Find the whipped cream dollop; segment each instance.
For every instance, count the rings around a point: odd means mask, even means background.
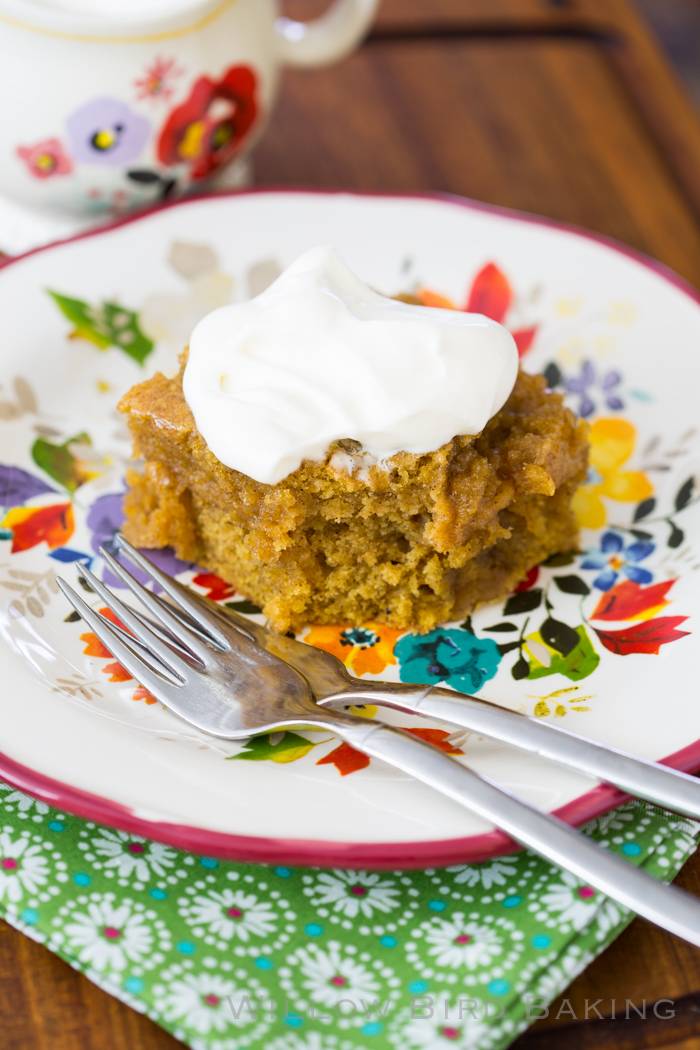
[[[363,453],[381,462],[400,451],[418,454],[432,452],[459,434],[476,435],[507,400],[517,376],[518,356],[514,339],[504,327],[481,315],[402,303],[382,296],[360,281],[331,247],[321,246],[306,252],[257,298],[217,309],[200,321],[192,335],[182,389],[199,431],[212,453],[224,464],[266,484],[275,484],[299,467],[304,459],[322,460],[333,442],[348,438],[361,444]]]

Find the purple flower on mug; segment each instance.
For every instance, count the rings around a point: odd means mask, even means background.
[[[140,155],[150,135],[150,124],[145,118],[135,113],[124,103],[117,99],[101,98],[90,101],[71,114],[65,121],[74,157],[87,163],[117,167],[134,160]]]

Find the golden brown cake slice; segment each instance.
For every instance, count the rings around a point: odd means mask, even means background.
[[[173,546],[181,558],[194,561],[223,578],[261,606],[277,631],[297,630],[309,623],[361,623],[377,619],[403,629],[428,630],[437,624],[462,617],[479,604],[503,597],[533,567],[551,554],[576,547],[577,526],[569,505],[574,491],[587,473],[587,426],[564,407],[561,396],[546,389],[545,378],[520,372],[508,401],[477,436],[458,436],[433,452],[417,455],[400,452],[383,464],[371,459],[349,440],[334,443],[323,461],[308,461],[275,485],[261,483],[223,464],[208,450],[182,393],[182,374],[169,380],[160,373],[133,388],[120,403],[134,437],[135,455],[144,461],[129,472],[124,532],[132,543],[144,547]]]

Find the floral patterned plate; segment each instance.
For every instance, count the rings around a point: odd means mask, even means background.
[[[57,571],[73,579],[77,560],[105,572],[96,550],[119,527],[128,436],[115,406],[122,392],[157,369],[172,371],[193,326],[210,308],[257,293],[300,253],[318,242],[332,242],[364,280],[389,294],[411,290],[427,303],[481,311],[510,327],[529,371],[540,370],[592,424],[591,474],[575,500],[584,531],[581,554],[556,557],[532,572],[506,601],[421,637],[377,625],[312,627],[303,636],[312,644],[337,654],[357,676],[440,683],[471,692],[642,755],[688,769],[700,767],[700,710],[695,693],[698,656],[692,626],[700,614],[697,395],[700,384],[700,307],[694,292],[661,267],[600,239],[550,223],[452,198],[262,191],[184,202],[12,261],[0,271],[4,343],[0,367],[0,616],[4,676],[0,707],[0,776],[68,811],[207,854],[253,860],[383,867],[437,865],[495,854],[511,847],[506,838],[448,800],[321,733],[274,733],[243,744],[217,741],[188,729],[138,686],[75,617],[54,585]],[[620,794],[584,776],[450,727],[391,717],[539,806],[578,823],[618,803]],[[223,581],[163,550],[159,562],[211,598],[258,617],[259,611]]]

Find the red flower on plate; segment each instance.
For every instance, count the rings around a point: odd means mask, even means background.
[[[16,155],[26,163],[30,173],[37,178],[45,179],[58,175],[70,174],[74,168],[70,157],[66,154],[60,141],[54,137],[42,141],[32,146],[19,146],[16,150]]]
[[[337,769],[342,777],[367,767],[370,763],[369,756],[357,750],[344,741],[332,751],[317,761],[316,765],[333,764]],[[448,754],[461,756],[464,752],[450,743],[448,739],[450,735],[448,731],[424,727],[404,727],[407,732],[419,738],[424,740]]]
[[[462,309],[467,312],[481,314],[508,327],[515,342],[520,359],[531,348],[538,330],[538,325],[533,325],[511,328],[507,321],[507,316],[513,304],[514,296],[512,287],[508,279],[495,263],[489,261],[476,275],[468,293],[465,307],[459,307],[451,300],[427,288],[421,287],[411,294],[410,301],[417,300],[426,306],[444,309]]]
[[[507,276],[491,261],[481,269],[474,279],[464,308],[467,312],[480,313],[500,323],[506,324],[506,316],[513,302],[513,291]],[[510,329],[521,358],[530,349],[537,331],[537,325]]]
[[[257,79],[253,70],[244,64],[229,68],[217,82],[204,75],[196,80],[187,99],[171,111],[160,133],[157,148],[158,159],[165,165],[173,166],[184,162],[190,164],[191,178],[200,180],[227,163],[233,157],[257,116],[258,104],[256,99]]]
[[[38,507],[15,507],[10,509],[0,524],[13,532],[11,553],[17,553],[34,547],[45,541],[51,551],[62,546],[69,540],[75,529],[73,510],[70,503]]]
[[[637,653],[658,655],[661,645],[668,643],[689,635],[690,632],[676,629],[689,618],[685,616],[663,616],[641,622],[619,631],[604,631],[594,628],[599,639],[606,649],[617,655],[626,655]]]
[[[207,592],[205,596],[214,601],[219,601],[231,597],[236,593],[234,588],[215,574],[207,573],[200,573],[194,577],[192,582],[199,587],[205,588]]]

